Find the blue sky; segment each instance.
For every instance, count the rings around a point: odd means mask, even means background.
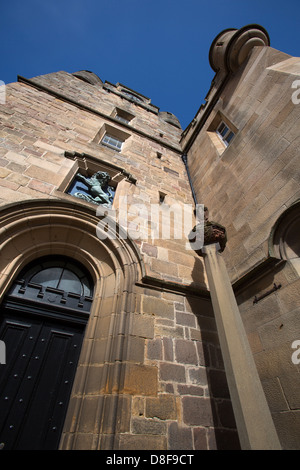
[[[1,55],[0,79],[7,83],[16,82],[18,74],[27,78],[62,70],[72,73],[82,69],[94,71],[103,81],[119,82],[147,96],[162,111],[170,111],[178,117],[183,128],[187,126],[204,100],[214,74],[209,64],[208,54],[211,43],[218,33],[227,28],[239,28],[248,24],[257,23],[265,27],[270,36],[271,46],[294,56],[300,56],[300,0],[254,0],[250,1],[234,0],[221,1],[193,0],[16,0],[2,1],[0,23]]]

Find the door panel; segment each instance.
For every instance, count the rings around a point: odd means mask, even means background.
[[[58,446],[73,382],[79,357],[83,337],[84,327],[47,319],[47,315],[24,319],[16,314],[10,313],[2,317],[0,332],[0,338],[6,343],[6,365],[2,365],[0,369],[0,442],[4,442],[4,449],[54,449]]]
[[[0,366],[0,441],[1,439],[1,430],[7,418],[9,411],[17,393],[19,387],[25,375],[29,357],[31,356],[34,346],[34,338],[37,337],[41,328],[41,325],[24,321],[20,321],[6,316],[1,323],[0,330],[0,338],[5,342],[7,359],[6,364]]]

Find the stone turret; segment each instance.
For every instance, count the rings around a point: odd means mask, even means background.
[[[251,24],[239,29],[227,29],[218,34],[212,44],[209,53],[209,61],[212,68],[215,72],[235,72],[242,64],[245,61],[253,47],[258,46],[270,46],[270,41],[269,36],[266,30],[261,25]]]

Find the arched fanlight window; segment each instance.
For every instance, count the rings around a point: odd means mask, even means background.
[[[89,318],[93,292],[93,281],[88,271],[83,266],[72,259],[54,255],[50,257],[37,259],[28,265],[20,272],[0,306],[0,337],[7,347],[7,373],[0,375],[0,391],[4,393],[5,401],[0,399],[0,440],[5,449],[28,450],[53,450],[58,448],[81,349],[85,328]]]
[[[8,294],[9,299],[15,299],[16,303],[22,299],[28,301],[32,304],[46,305],[54,308],[67,309],[73,313],[77,311],[85,312],[89,312],[93,298],[93,281],[89,273],[84,266],[69,258],[58,256],[49,256],[35,260],[24,268],[17,277]]]
[[[77,264],[68,259],[64,258],[53,257],[51,258],[46,258],[36,261],[31,267],[27,267],[25,271],[17,277],[20,279],[24,278],[27,283],[33,283],[38,284],[44,287],[48,287],[80,295],[88,296],[92,296],[92,284],[89,274]]]

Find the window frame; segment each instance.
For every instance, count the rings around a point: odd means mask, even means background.
[[[115,119],[117,119],[117,120],[126,124],[129,124],[130,121],[126,118],[120,115],[121,114],[116,114]]]
[[[95,136],[91,141],[104,146],[108,148],[117,152],[123,151],[123,145],[132,135],[128,133],[119,128],[112,126],[108,123],[104,123]],[[120,142],[120,145],[116,144],[116,142]],[[111,141],[108,139],[112,139]]]
[[[120,152],[124,143],[124,140],[121,140],[120,138],[113,135],[109,133],[105,133],[101,140],[101,144],[106,146],[110,148],[119,152]],[[114,141],[117,143],[116,145],[113,143]]]
[[[53,291],[65,291],[63,292],[78,295],[92,297],[94,288],[92,277],[85,267],[72,259],[61,255],[51,256],[48,255],[34,260],[25,267],[17,277],[16,281],[22,281],[26,286],[32,284],[41,286],[43,290],[50,289]],[[80,292],[68,289],[64,289],[59,286],[65,286],[68,282],[64,275],[69,271],[75,277],[71,281],[81,284]],[[59,272],[57,278],[53,277],[50,279],[49,273],[52,271],[50,270]],[[46,273],[49,279],[43,280],[43,273]]]
[[[231,129],[229,125],[227,124],[222,120],[218,125],[216,131],[216,133],[220,139],[225,145],[227,148],[235,136],[235,132]],[[230,139],[228,141],[228,137],[231,135]],[[221,130],[219,129],[222,128]]]
[[[116,107],[113,112],[112,114],[112,118],[113,117],[119,121],[119,122],[127,124],[127,125],[130,124],[133,119],[134,119],[135,115],[124,110],[120,108]]]

